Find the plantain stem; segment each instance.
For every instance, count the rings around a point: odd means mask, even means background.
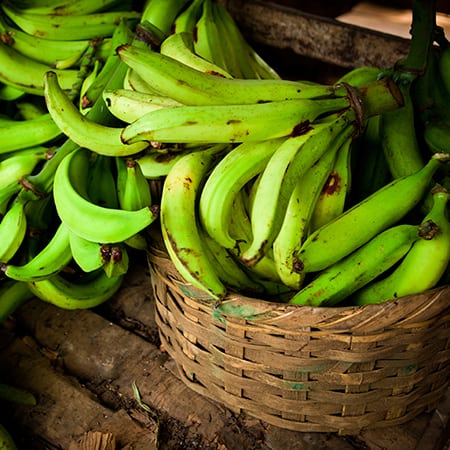
[[[411,43],[409,51],[405,58],[397,62],[395,69],[400,77],[415,77],[424,73],[428,63],[428,56],[434,40],[436,28],[436,0],[412,0],[412,23],[410,32],[411,34]]]
[[[84,80],[91,71],[94,63],[95,57],[95,53],[97,48],[102,41],[101,39],[93,39],[89,42],[89,46],[82,56],[76,82],[74,84],[68,95],[73,101],[78,98]]]
[[[346,85],[351,104],[355,112],[357,120],[363,125],[368,118],[391,111],[403,106],[403,97],[398,87],[390,77],[384,77],[379,80],[369,83],[356,89]]]

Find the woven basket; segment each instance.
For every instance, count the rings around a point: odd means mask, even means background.
[[[219,305],[182,280],[165,251],[153,247],[148,255],[151,278],[156,304],[156,318],[163,347],[176,362],[181,378],[193,390],[223,404],[238,414],[243,412],[282,428],[305,432],[336,432],[340,434],[353,434],[365,429],[398,425],[406,422],[423,412],[433,410],[448,389],[450,378],[450,285],[423,294],[363,307],[308,307],[274,302],[230,294]]]

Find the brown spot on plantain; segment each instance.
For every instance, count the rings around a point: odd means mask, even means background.
[[[0,35],[0,41],[9,46],[10,46],[14,45],[15,41],[12,34],[7,32],[8,31],[3,31]]]
[[[332,172],[329,176],[326,182],[323,187],[321,194],[324,195],[328,195],[330,196],[340,191],[341,187],[341,183],[342,179],[340,175],[336,172]]]
[[[183,185],[184,189],[189,190],[191,188],[192,182],[192,178],[191,178],[187,176],[187,177],[184,178]]]
[[[436,223],[431,220],[427,220],[419,226],[419,232],[418,230],[419,237],[426,240],[430,240],[434,238],[435,235],[439,232],[440,228]]]
[[[297,258],[294,258],[293,262],[292,269],[293,272],[298,274],[302,273],[304,269],[304,265],[302,261]]]
[[[296,137],[294,136],[299,136],[305,134],[314,128],[313,127],[310,122],[311,121],[307,120],[296,125],[293,129],[291,133],[291,136]]]
[[[219,72],[212,70],[208,70],[204,72],[206,73],[206,74],[220,77],[226,79],[226,77],[222,74]]]

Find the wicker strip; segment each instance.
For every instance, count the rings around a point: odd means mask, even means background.
[[[156,316],[162,344],[177,363],[181,378],[190,388],[223,404],[236,413],[243,412],[280,427],[298,431],[337,432],[341,434],[354,433],[367,429],[401,424],[435,407],[449,386],[450,364],[450,285],[421,294],[365,307],[346,306],[330,308],[304,307],[231,294],[218,305],[183,281],[164,251],[154,248],[149,253],[149,265],[156,302]]]

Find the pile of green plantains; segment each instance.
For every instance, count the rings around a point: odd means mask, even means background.
[[[147,229],[158,226],[169,256],[184,279],[218,301],[231,291],[270,300],[315,306],[373,303],[424,291],[449,282],[450,226],[448,222],[450,125],[450,44],[436,23],[433,2],[414,1],[411,48],[406,58],[388,70],[368,66],[350,70],[333,85],[281,78],[246,41],[224,6],[211,0],[150,0],[137,12],[131,2],[74,0],[3,0],[0,5],[0,322],[34,295],[65,309],[91,308],[109,299],[120,287],[134,252],[145,252],[152,243]],[[162,194],[156,195],[151,183],[160,183]]]

